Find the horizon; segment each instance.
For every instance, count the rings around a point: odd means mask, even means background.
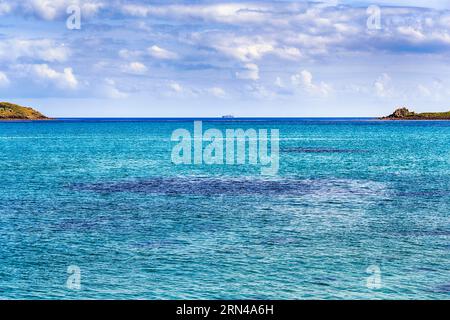
[[[447,104],[450,99],[450,5],[447,1],[325,1],[319,2],[297,1],[164,1],[118,1],[107,3],[102,0],[20,1],[1,1],[0,46],[0,99],[23,105],[29,105],[52,117],[58,118],[77,117],[215,117],[225,114],[245,117],[377,117],[391,113],[394,105],[407,105],[416,112],[448,110]]]
[[[242,116],[230,114],[226,115],[202,116],[190,116],[186,117],[180,116],[146,116],[92,116],[88,117],[84,116],[72,116],[68,115],[60,117],[56,117],[46,114],[49,119],[39,119],[35,120],[27,119],[32,121],[53,120],[63,120],[104,119],[106,120],[111,119],[206,119],[213,119],[217,120],[230,121],[242,119],[376,119],[380,120],[385,117],[392,114],[372,116],[348,116],[344,115],[336,116],[285,116],[264,116],[252,115]],[[406,109],[413,112],[416,111],[404,106],[399,106],[394,109],[394,112],[401,109]],[[17,105],[20,107],[30,108],[36,111],[40,112],[40,111],[30,106],[23,106]],[[436,113],[436,111],[431,110],[427,110],[426,113]],[[5,101],[0,101],[0,103],[12,103]],[[0,120],[1,121],[10,121],[15,119],[11,119],[9,120]],[[14,121],[22,121],[20,118]],[[443,111],[446,112],[450,112],[450,111]]]

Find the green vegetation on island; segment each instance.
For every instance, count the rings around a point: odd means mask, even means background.
[[[48,120],[50,119],[39,112],[29,107],[25,107],[10,103],[6,102],[0,102],[0,120]]]
[[[450,111],[444,112],[434,112],[416,113],[408,110],[407,108],[403,107],[404,108],[399,108],[394,111],[394,113],[388,116],[380,118],[382,120],[450,120]]]

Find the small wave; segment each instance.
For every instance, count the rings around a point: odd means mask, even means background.
[[[432,190],[431,191],[427,191],[407,192],[396,192],[395,194],[396,196],[411,197],[435,197],[450,196],[450,191],[448,190]]]
[[[147,180],[118,182],[107,182],[87,184],[76,184],[71,186],[73,189],[83,191],[92,191],[102,193],[129,192],[172,195],[249,195],[253,194],[272,195],[283,193],[292,194],[304,194],[311,191],[312,185],[302,181],[279,181],[243,179],[228,179],[208,178],[190,177],[188,178],[182,177],[176,178],[155,178]]]
[[[411,231],[399,231],[395,233],[396,235],[405,236],[412,236],[416,237],[425,236],[430,236],[434,237],[443,236],[450,236],[450,230],[413,230]]]
[[[282,148],[281,151],[287,153],[367,153],[368,151],[369,150],[349,149],[345,149],[325,148],[314,148],[294,147],[285,147],[287,148]]]
[[[55,225],[54,228],[59,231],[65,231],[69,230],[76,231],[89,231],[97,229],[99,227],[99,223],[94,221],[81,220],[75,219],[70,219],[61,222]]]
[[[447,284],[442,284],[435,287],[432,291],[436,293],[446,293],[446,294],[450,293],[450,283],[445,283]]]
[[[371,196],[384,194],[385,188],[383,184],[371,181],[344,179],[296,179],[292,178],[280,179],[224,178],[200,177],[158,177],[144,180],[111,182],[89,183],[79,183],[70,185],[69,188],[76,191],[90,191],[100,193],[111,193],[128,192],[150,194],[168,195],[219,196],[250,196],[254,195],[265,196],[298,196],[314,194],[340,195],[345,194],[349,194],[357,196]]]
[[[155,241],[140,242],[132,244],[131,247],[137,249],[156,249],[172,247],[173,247],[185,245],[188,243],[182,241],[176,240],[153,240]]]

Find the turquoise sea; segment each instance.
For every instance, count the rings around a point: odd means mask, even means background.
[[[180,127],[193,131],[193,120],[143,119],[64,119],[50,122],[0,122],[0,299],[450,299],[450,121],[415,121],[399,122],[364,119],[258,119],[203,120],[204,128],[231,129],[280,129],[280,176],[268,177],[260,175],[260,167],[251,165],[174,165],[171,161],[171,133]],[[67,287],[68,266],[80,267],[80,290]],[[367,286],[367,282],[374,267],[379,269],[379,287]]]

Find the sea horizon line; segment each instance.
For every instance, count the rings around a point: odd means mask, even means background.
[[[279,117],[269,116],[267,117],[253,116],[250,117],[235,117],[231,118],[213,117],[57,117],[46,119],[38,119],[34,120],[28,119],[21,119],[13,120],[15,119],[4,120],[0,119],[0,121],[5,122],[34,122],[69,121],[91,120],[96,121],[128,121],[133,120],[137,121],[142,120],[207,120],[230,122],[242,120],[376,120],[380,118],[376,117]]]

